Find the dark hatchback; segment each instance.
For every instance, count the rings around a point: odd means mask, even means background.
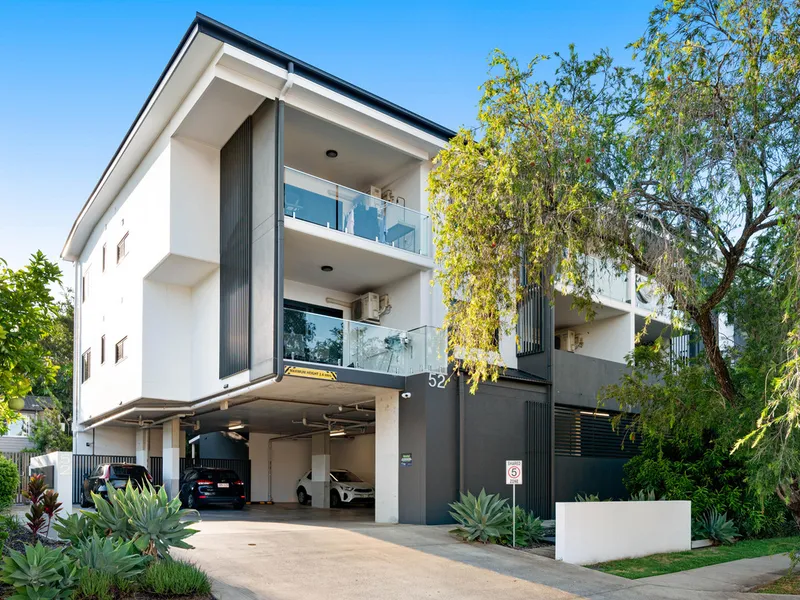
[[[244,483],[233,470],[217,468],[193,467],[184,471],[181,478],[180,495],[182,503],[190,508],[197,509],[204,505],[213,504],[230,504],[237,510],[242,509],[245,504],[245,490]]]
[[[107,498],[108,486],[112,486],[116,489],[124,489],[129,483],[141,487],[148,483],[152,484],[152,477],[144,466],[127,463],[106,463],[97,466],[84,480],[80,500],[81,508],[87,508],[93,504],[91,493],[99,494],[102,498]]]

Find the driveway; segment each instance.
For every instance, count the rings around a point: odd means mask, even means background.
[[[204,509],[198,533],[189,540],[197,549],[177,553],[193,561],[209,573],[214,581],[214,592],[220,600],[265,599],[276,600],[306,598],[361,600],[386,599],[406,600],[419,598],[454,599],[488,598],[519,600],[590,598],[598,600],[657,599],[756,599],[762,595],[690,590],[686,586],[654,585],[643,580],[633,581],[502,547],[465,544],[449,536],[447,526],[378,525],[371,522],[371,512],[359,509],[321,510],[293,505],[249,506],[243,511]]]

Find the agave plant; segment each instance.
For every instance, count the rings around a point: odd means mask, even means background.
[[[738,531],[734,525],[733,521],[727,519],[727,513],[720,513],[715,507],[707,511],[699,518],[694,528],[694,534],[700,537],[706,538],[718,545],[722,544],[727,545],[732,544],[739,535]]]
[[[58,533],[60,539],[68,541],[74,546],[76,546],[91,538],[96,533],[102,532],[97,526],[95,521],[86,514],[80,513],[74,513],[64,517],[58,517],[56,521],[53,525],[53,529]]]
[[[630,496],[630,501],[656,501],[661,499],[657,498],[655,490],[653,489],[645,490],[643,489]]]
[[[578,493],[575,497],[575,502],[601,502],[599,495],[595,494],[582,493]]]
[[[181,509],[181,500],[177,497],[170,500],[164,487],[156,491],[148,482],[142,488],[126,487],[124,491],[117,491],[111,495],[112,503],[120,507],[127,517],[133,532],[132,540],[137,549],[145,555],[156,558],[168,556],[171,547],[186,549],[193,548],[183,540],[197,532],[189,526],[200,518],[196,510]]]
[[[71,549],[71,554],[80,567],[103,573],[113,578],[130,580],[138,576],[144,571],[148,558],[138,553],[132,542],[106,537],[101,537],[95,532],[91,537]]]
[[[459,527],[451,531],[461,537],[466,541],[479,541],[485,543],[497,540],[511,533],[511,514],[508,509],[507,500],[500,498],[499,494],[488,495],[483,488],[477,497],[468,492],[460,495],[461,501],[450,504],[452,511],[450,515],[459,523]]]
[[[24,554],[14,550],[10,551],[8,556],[4,558],[2,577],[3,581],[15,587],[15,594],[11,598],[15,600],[66,600],[72,596],[72,590],[77,584],[77,567],[71,564],[60,548],[46,548],[39,541],[35,546],[27,545]]]
[[[123,493],[108,485],[108,500],[93,492],[92,497],[96,511],[95,513],[88,512],[84,513],[95,528],[107,535],[118,539],[131,540],[135,533],[128,516],[119,500]]]

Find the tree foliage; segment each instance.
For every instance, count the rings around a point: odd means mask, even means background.
[[[42,345],[48,357],[54,365],[58,366],[58,370],[53,381],[49,381],[42,377],[38,378],[32,385],[32,394],[39,396],[49,396],[57,401],[58,406],[66,422],[71,422],[73,382],[74,294],[71,289],[63,289],[63,298],[56,302],[56,314],[50,334],[42,341]]]
[[[23,397],[31,392],[34,382],[40,380],[49,385],[55,382],[58,369],[43,344],[53,330],[53,325],[57,312],[57,306],[49,289],[61,279],[59,267],[48,260],[42,252],[36,252],[26,266],[18,270],[10,269],[6,262],[0,259],[0,396],[4,401],[0,403],[0,433],[5,433],[9,421],[15,418],[15,413],[9,409],[7,400]]]
[[[524,66],[498,51],[491,57],[492,77],[484,84],[476,131],[463,129],[440,154],[430,177],[439,282],[443,287],[450,349],[459,352],[474,384],[498,374],[490,352],[498,349],[493,333],[498,327],[512,335],[522,286],[541,281],[549,292],[558,280],[569,287],[578,305],[591,316],[592,279],[585,256],[595,256],[648,275],[664,295],[670,294],[678,313],[697,325],[721,402],[735,411],[740,395],[716,336],[715,318],[739,273],[750,265],[759,237],[782,228],[784,237],[794,241],[800,212],[800,136],[800,2],[796,0],[674,0],[653,11],[644,36],[633,44],[635,67],[618,67],[606,51],[583,61],[572,48],[567,56],[554,55],[557,66],[550,82],[537,76],[540,65],[551,57],[539,56]],[[797,390],[800,362],[783,360],[780,378],[770,389],[775,396],[790,400]],[[784,353],[797,349],[797,301],[785,296]],[[771,280],[785,280],[797,273],[797,259],[770,264]]]

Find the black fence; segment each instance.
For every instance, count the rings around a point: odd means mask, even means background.
[[[635,416],[624,413],[615,431],[611,420],[619,413],[602,409],[579,408],[555,405],[555,455],[598,458],[630,458],[640,453],[641,438],[630,439],[627,435],[628,426],[632,425]]]
[[[82,455],[73,455],[73,503],[80,503],[80,495],[84,479],[100,464],[112,462],[121,462],[136,463],[136,456]],[[244,483],[246,499],[250,501],[251,487],[251,462],[247,460],[225,459],[202,459],[180,458],[180,472],[182,473],[186,468],[199,466],[234,470]],[[163,457],[150,456],[149,470],[153,478],[154,485],[163,485]]]

